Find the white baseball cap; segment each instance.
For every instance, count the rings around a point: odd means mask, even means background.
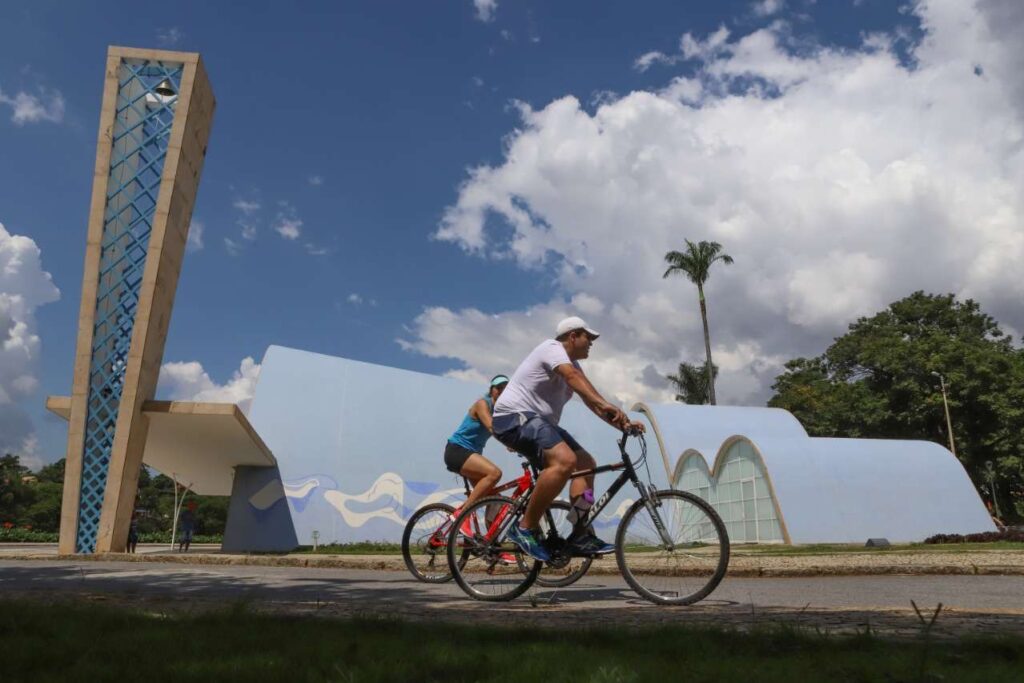
[[[576,316],[571,316],[560,321],[556,328],[556,338],[573,330],[582,329],[586,331],[591,337],[596,338],[600,336],[598,332],[589,327],[585,321],[581,318]]]

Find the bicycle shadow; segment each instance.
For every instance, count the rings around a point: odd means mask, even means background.
[[[608,606],[621,607],[625,606],[663,608],[639,596],[631,589],[627,587],[603,586],[587,586],[583,587],[550,588],[539,587],[532,590],[528,595],[529,599],[536,600],[539,604],[554,605],[606,604]],[[716,607],[734,607],[741,604],[737,601],[708,598],[700,602],[701,606]]]

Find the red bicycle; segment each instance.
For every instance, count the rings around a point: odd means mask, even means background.
[[[459,547],[490,538],[510,511],[508,503],[491,505],[482,521],[475,517],[467,520],[460,532],[452,534],[454,521],[462,509],[443,503],[434,503],[420,508],[412,515],[405,528],[402,539],[403,558],[408,569],[418,580],[430,583],[441,583],[451,580],[453,575],[449,562],[448,547],[450,539]],[[536,579],[539,584],[546,587],[562,587],[570,585],[587,573],[594,558],[580,557],[559,568],[545,566]],[[486,495],[493,496],[512,491],[504,500],[515,501],[533,488],[534,478],[528,463],[523,462],[523,475],[495,487]],[[553,523],[559,535],[567,537],[574,526],[568,517],[572,509],[568,501],[556,500],[550,507],[550,521],[546,515],[542,523],[546,535],[548,526]],[[510,571],[527,573],[532,570],[532,561],[515,552],[503,554],[508,556],[507,560],[497,554],[487,570],[491,572]],[[461,569],[470,555],[468,551],[454,553]],[[470,483],[463,478],[466,495],[471,491]]]

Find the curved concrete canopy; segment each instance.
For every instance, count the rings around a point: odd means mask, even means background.
[[[239,466],[255,466],[268,467],[276,465],[275,458],[238,407],[229,403],[146,401],[142,413],[150,420],[143,458],[144,464],[176,479],[199,495],[231,495],[235,468]],[[50,411],[67,419],[70,409],[70,397],[48,397],[46,405]]]

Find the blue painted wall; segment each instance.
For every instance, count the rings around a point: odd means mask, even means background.
[[[438,500],[457,504],[464,497],[461,479],[444,469],[443,447],[471,404],[485,393],[485,387],[453,379],[273,346],[264,358],[249,419],[279,461],[286,497],[300,544],[312,544],[312,531],[319,530],[319,543],[371,540],[398,541],[410,513],[422,504]],[[562,424],[603,463],[617,459],[616,431],[598,420],[577,398],[567,405]],[[520,459],[491,438],[483,453],[504,470],[504,480],[521,474]],[[622,491],[597,526],[613,528],[630,492]],[[652,442],[651,470],[660,486],[667,482],[656,447]],[[612,478],[605,475],[605,486]]]

